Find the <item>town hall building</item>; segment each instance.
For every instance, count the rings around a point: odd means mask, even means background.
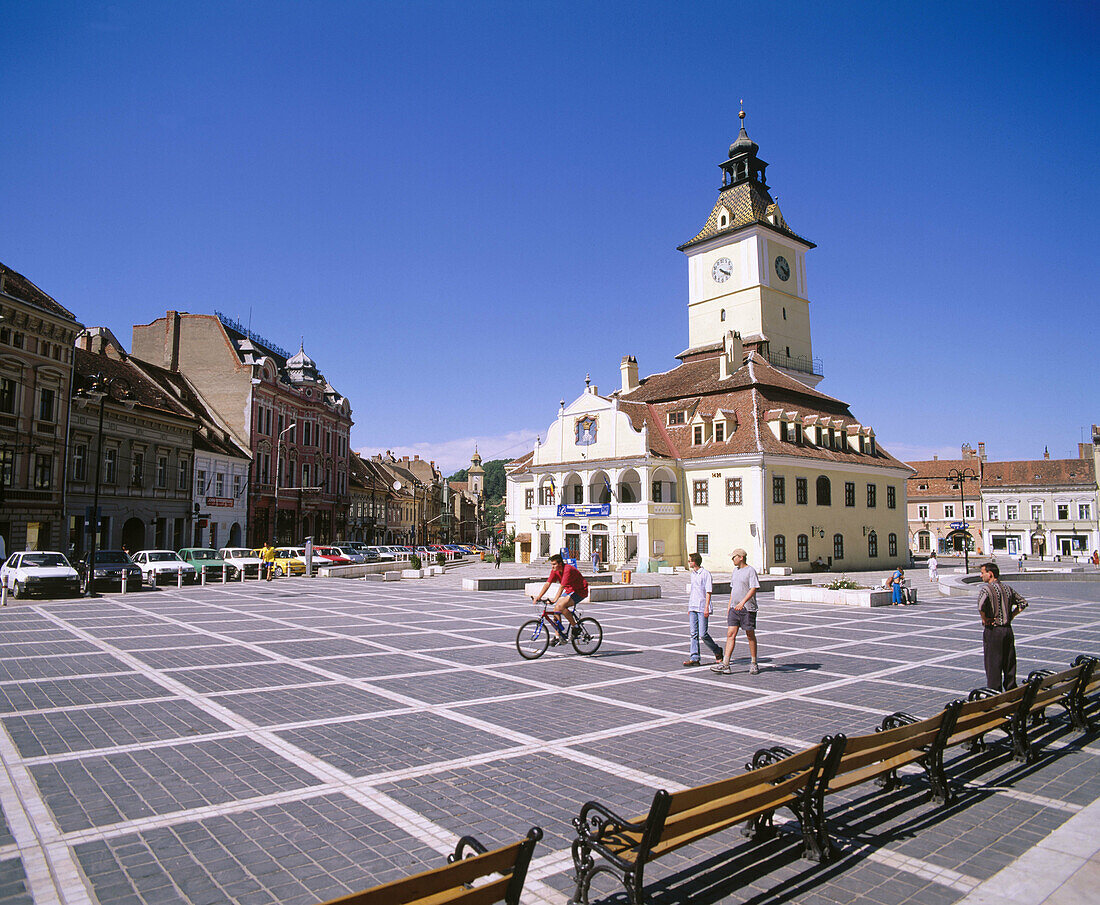
[[[744,547],[756,568],[789,567],[798,572],[826,566],[834,571],[885,569],[907,560],[906,479],[912,470],[877,444],[873,428],[857,420],[846,403],[817,390],[823,372],[812,351],[805,257],[815,246],[788,226],[765,181],[766,166],[743,124],[725,162],[719,196],[702,230],[680,248],[688,258],[688,344],[674,369],[642,378],[634,356],[621,359],[621,387],[604,395],[588,379],[583,393],[560,410],[532,451],[507,465],[507,529],[515,532],[517,561],[539,560],[564,547],[582,561],[599,551],[601,561],[646,569],[651,561],[685,566],[689,552],[701,552],[707,567],[727,571],[732,548]]]

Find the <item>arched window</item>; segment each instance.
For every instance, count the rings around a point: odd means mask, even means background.
[[[833,538],[834,552],[833,556],[834,560],[843,560],[844,556],[844,544],[843,535],[839,533],[836,533]]]
[[[868,556],[871,558],[877,558],[878,554],[877,535],[873,530],[868,535],[867,541],[868,543]]]
[[[831,485],[829,479],[823,475],[817,478],[816,485],[816,495],[817,505],[822,506],[827,506],[831,505]]]
[[[808,561],[809,557],[808,542],[808,537],[804,533],[797,536],[797,558],[799,562],[803,562]]]
[[[776,563],[785,563],[786,559],[785,535],[775,535],[773,543],[773,561]]]
[[[888,536],[888,554],[891,558],[897,556],[897,535],[891,532]]]
[[[726,311],[723,307],[720,312],[720,320],[721,322],[725,322],[726,318]]]

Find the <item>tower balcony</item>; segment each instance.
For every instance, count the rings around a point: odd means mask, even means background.
[[[768,362],[775,367],[786,370],[793,371],[821,378],[823,375],[821,359],[798,356],[789,356],[783,353],[769,350],[763,353]]]

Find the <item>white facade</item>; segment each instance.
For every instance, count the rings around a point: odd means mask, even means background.
[[[228,546],[244,546],[247,538],[247,495],[249,460],[195,448],[194,483],[195,518],[190,546],[218,548]]]
[[[1035,487],[1025,488],[983,489],[981,498],[984,548],[992,554],[1026,555],[1030,558],[1061,556],[1083,561],[1100,549],[1100,529],[1097,518],[1099,500],[1096,488],[1085,487],[1057,489]]]

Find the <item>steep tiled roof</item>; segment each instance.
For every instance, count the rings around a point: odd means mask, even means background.
[[[749,352],[745,364],[726,379],[720,379],[719,358],[689,360],[673,370],[644,379],[639,388],[619,398],[618,403],[637,431],[646,426],[650,454],[684,460],[754,453],[795,456],[814,460],[906,468],[905,464],[878,447],[873,454],[824,448],[808,442],[795,443],[778,439],[767,425],[769,411],[796,411],[808,420],[823,420],[847,433],[847,428],[861,428],[845,403],[805,386],[767,363],[757,353]],[[719,417],[726,422],[726,436],[722,441],[693,445],[693,418],[712,421]],[[508,465],[509,473],[520,474],[530,470],[530,454]],[[684,424],[669,424],[667,416],[674,412],[685,412]]]
[[[998,462],[988,462],[984,464],[983,487],[990,490],[999,487],[1049,486],[1065,486],[1096,487],[1093,459],[1073,459],[1047,459]]]
[[[908,462],[909,466],[915,470],[915,474],[910,476],[907,483],[907,494],[909,498],[952,496],[958,496],[958,484],[947,476],[952,469],[964,470],[968,468],[977,473],[982,462],[975,459],[938,459]],[[975,484],[972,480],[967,484]]]
[[[129,394],[128,398],[140,405],[179,417],[194,419],[193,413],[168,390],[160,385],[140,368],[133,365],[124,354],[120,359],[104,354],[95,354],[76,347],[74,363],[74,388],[79,389],[92,375],[101,374],[110,379],[116,379],[125,385]]]
[[[76,324],[75,315],[21,274],[0,263],[0,273],[2,277],[4,293],[34,307],[39,308],[51,314],[71,320]]]
[[[793,232],[786,223],[776,204],[765,187],[754,181],[750,180],[729,187],[722,191],[702,230],[679,248],[683,250],[695,244],[720,235],[727,235],[754,224],[762,224],[777,232],[813,247],[813,243]],[[721,226],[721,216],[725,212],[727,216],[727,225]]]

